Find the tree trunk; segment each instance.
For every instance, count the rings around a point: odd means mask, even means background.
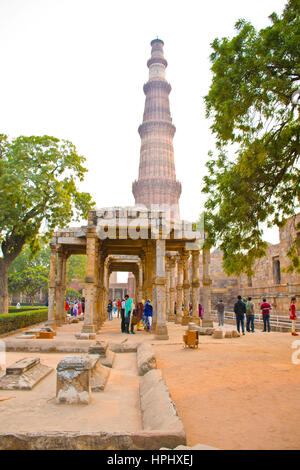
[[[0,314],[4,314],[8,313],[8,274],[9,264],[5,259],[1,258],[0,259]]]

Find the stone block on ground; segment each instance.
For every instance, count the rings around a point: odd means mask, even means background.
[[[232,337],[240,337],[240,333],[237,332],[239,331],[233,330],[232,331]]]
[[[36,338],[36,334],[22,334],[15,337],[17,339],[34,339]]]
[[[91,370],[93,362],[93,359],[88,356],[66,356],[61,360],[57,366],[57,380],[56,403],[61,404],[61,403],[70,404],[89,404],[91,397]]]
[[[233,333],[232,330],[226,330],[225,333],[225,338],[231,338],[233,337]]]
[[[115,358],[115,353],[109,350],[108,350],[105,357],[101,357],[100,355],[100,362],[103,366],[111,368],[113,367],[113,365]]]
[[[211,335],[213,334],[215,329],[211,327],[202,327],[195,325],[195,326],[194,330],[198,331],[200,335]]]
[[[225,337],[225,333],[224,331],[220,329],[216,329],[213,334],[213,338],[218,339],[223,339]]]
[[[193,446],[192,447],[183,445],[180,445],[172,449],[164,447],[163,447],[158,450],[220,450],[217,448],[213,447],[203,444],[197,444]]]
[[[6,374],[0,378],[0,389],[5,390],[31,390],[44,378],[54,370],[54,369],[40,363],[40,358],[36,357],[34,358],[24,358],[17,361],[8,367],[6,369]]]
[[[77,333],[79,334],[75,334],[76,339],[81,340],[86,340],[95,339],[96,337],[95,333]]]
[[[97,392],[102,391],[104,390],[110,373],[110,369],[106,367],[103,366],[100,361],[100,356],[98,355],[92,355],[91,370],[91,376],[90,380],[91,390],[93,392]]]
[[[112,352],[119,353],[126,353],[137,352],[137,344],[135,343],[129,343],[125,342],[127,343],[111,343],[109,344],[109,348]]]
[[[174,403],[170,395],[169,390],[162,376],[161,371],[157,369],[153,369],[140,378],[140,400],[142,416],[143,429],[147,431],[161,430],[172,430],[173,433],[179,435],[185,440],[185,433],[183,425],[179,417]],[[178,441],[174,441],[174,445],[178,445]]]
[[[108,347],[108,343],[105,341],[95,341],[97,342],[89,346],[88,350],[88,354],[97,354],[104,357],[106,356]]]
[[[144,375],[148,372],[153,369],[156,369],[157,365],[156,364],[156,360],[153,349],[149,343],[142,343],[138,345],[137,350],[137,359],[138,373],[140,376]]]

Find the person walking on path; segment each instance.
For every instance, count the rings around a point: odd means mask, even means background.
[[[129,328],[131,312],[132,309],[133,299],[131,298],[127,295],[125,295],[125,333],[128,334],[129,334]]]
[[[107,309],[109,316],[109,320],[112,320],[112,310],[113,308],[111,300],[110,299],[108,305]]]
[[[131,320],[130,324],[131,330],[131,334],[135,334],[134,329],[134,327],[137,323],[137,314],[135,304],[133,300],[131,310]]]
[[[240,334],[240,325],[241,327],[243,336],[244,334],[245,336],[244,317],[244,316],[246,312],[246,306],[244,302],[243,303],[242,298],[239,294],[238,299],[234,306],[234,310],[236,317],[237,330]]]
[[[125,323],[125,299],[122,299],[121,302],[121,329],[122,333],[124,333],[126,332]]]
[[[204,313],[204,308],[199,302],[198,307],[198,315],[201,320],[203,319]]]
[[[261,331],[265,332],[267,331],[269,332],[271,331],[270,324],[270,309],[272,309],[271,305],[267,302],[265,298],[264,297],[263,302],[260,307],[260,308],[262,311],[264,327],[265,328]]]
[[[82,313],[82,306],[80,301],[79,300],[78,305],[77,311],[78,315],[81,315]]]
[[[255,333],[254,332],[254,320],[255,316],[254,309],[254,304],[255,303],[251,302],[251,297],[248,297],[248,299],[246,303],[246,319],[247,321],[246,326],[247,332],[250,332],[250,326],[251,328],[251,332]]]
[[[150,331],[150,329],[152,321],[152,313],[153,313],[152,309],[152,305],[150,300],[148,299],[146,302],[144,309],[144,322],[146,331]]]
[[[117,301],[117,317],[120,318],[121,312],[121,301],[119,298]]]
[[[142,322],[144,307],[144,300],[141,300],[143,301],[137,303],[136,307],[137,321],[137,331],[142,331]]]
[[[217,311],[218,316],[219,326],[224,326],[224,314],[225,306],[222,299],[221,298],[217,304],[216,304],[215,308]]]
[[[292,329],[291,333],[293,336],[297,336],[300,334],[296,333],[296,317],[297,319],[296,312],[296,297],[293,297],[291,300],[290,313],[290,318],[292,321]]]

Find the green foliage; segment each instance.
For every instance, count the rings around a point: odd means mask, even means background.
[[[67,141],[48,136],[30,137],[21,136],[10,141],[6,135],[0,135],[0,240],[3,257],[11,261],[20,253],[24,244],[28,243],[33,252],[38,250],[41,239],[48,240],[54,230],[67,225],[73,219],[78,220],[82,217],[87,217],[88,210],[92,208],[91,197],[88,193],[78,192],[77,187],[78,183],[83,180],[86,170],[83,166],[85,159],[77,153],[74,145]],[[45,230],[42,237],[38,235],[43,224]]]
[[[280,18],[274,12],[270,17],[272,25],[257,32],[252,25],[244,20],[239,20],[236,24],[237,35],[231,39],[215,39],[212,45],[213,51],[211,57],[213,77],[209,92],[205,98],[207,115],[213,122],[211,128],[216,137],[216,143],[219,155],[214,158],[210,152],[210,159],[207,164],[208,176],[204,177],[204,185],[203,192],[209,196],[205,206],[207,210],[204,230],[208,233],[207,243],[211,246],[219,246],[224,254],[223,262],[226,274],[237,274],[244,272],[251,276],[254,259],[264,256],[267,245],[263,240],[262,223],[267,222],[269,227],[273,225],[282,226],[289,217],[293,216],[299,207],[300,185],[299,150],[299,109],[292,98],[299,86],[297,82],[300,78],[299,58],[300,54],[300,5],[298,1],[290,0]],[[227,155],[229,145],[237,152],[235,157]],[[291,256],[296,264],[295,251],[291,248]]]
[[[8,288],[11,293],[21,292],[28,296],[31,299],[32,303],[36,294],[42,289],[46,289],[48,285],[48,271],[46,267],[38,266],[32,267],[29,266],[20,272],[16,272],[10,275],[8,279]]]
[[[82,298],[82,294],[78,291],[72,288],[70,288],[66,290],[66,298],[73,299],[71,300],[75,299],[77,300]]]
[[[48,312],[48,308],[39,308],[41,309],[30,310],[26,312],[4,314],[0,315],[0,334],[8,333],[8,332],[27,327],[28,326],[36,324],[43,322],[47,320]]]
[[[74,279],[82,281],[83,281],[85,277],[86,271],[86,255],[72,255],[69,259],[67,265],[67,284],[69,285],[73,278]]]
[[[16,273],[20,273],[28,267],[34,268],[37,267],[43,267],[49,274],[50,264],[50,248],[46,245],[42,246],[40,251],[33,255],[29,246],[25,245],[21,253],[17,257],[11,264],[9,268],[9,275]]]

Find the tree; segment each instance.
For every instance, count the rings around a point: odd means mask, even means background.
[[[67,265],[67,285],[69,285],[72,280],[72,279],[81,280],[83,281],[85,277],[86,271],[86,255],[72,255],[69,259]]]
[[[38,137],[34,136],[29,137],[21,136],[11,140],[5,135],[0,135],[0,284],[0,313],[6,313],[8,309],[8,269],[12,262],[21,252],[26,243],[34,254],[38,250],[41,242],[47,242],[56,228],[60,228],[68,224],[73,220],[78,220],[82,217],[87,217],[88,210],[92,208],[91,196],[87,193],[78,191],[77,186],[79,182],[83,180],[86,170],[83,165],[86,159],[78,154],[74,145],[67,141],[47,136]]]
[[[27,267],[22,271],[11,274],[8,278],[8,289],[11,293],[20,292],[25,293],[25,295],[29,297],[32,304],[34,303],[34,299],[37,293],[39,293],[41,289],[46,289],[48,285],[48,270],[45,268],[40,266],[38,267]]]
[[[82,294],[78,291],[72,288],[68,288],[66,291],[66,298],[73,300],[79,300],[82,296]]]
[[[208,234],[207,243],[211,246],[219,246],[223,252],[223,264],[227,274],[237,274],[244,272],[251,276],[255,259],[265,255],[267,243],[263,241],[262,222],[271,225],[283,226],[288,218],[294,216],[299,207],[300,185],[299,150],[299,107],[295,99],[300,78],[299,58],[300,54],[300,5],[298,1],[290,0],[279,18],[274,12],[270,17],[271,25],[258,31],[248,22],[240,19],[235,26],[237,34],[232,38],[215,39],[212,44],[213,52],[211,56],[213,78],[206,100],[206,116],[212,119],[212,130],[216,138],[216,146],[219,153],[215,158],[210,152],[210,160],[207,164],[209,174],[204,177],[204,187],[202,191],[207,194],[205,230]],[[294,244],[290,249],[291,263],[296,269],[298,263]],[[228,155],[228,146],[235,151],[235,155]]]

